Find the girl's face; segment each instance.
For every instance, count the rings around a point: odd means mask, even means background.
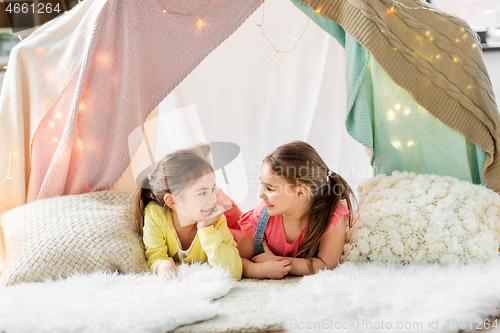
[[[299,206],[299,192],[302,189],[298,186],[292,186],[285,178],[274,173],[266,162],[265,162],[261,168],[259,177],[261,184],[259,196],[263,199],[266,204],[268,212],[270,216],[279,215],[291,215],[296,212]]]
[[[215,193],[216,186],[214,173],[210,173],[199,178],[190,186],[184,189],[179,197],[175,200],[176,204],[175,208],[179,219],[180,224],[184,226],[198,222],[205,219],[213,213],[212,209],[215,207],[215,203],[217,199],[217,195]]]

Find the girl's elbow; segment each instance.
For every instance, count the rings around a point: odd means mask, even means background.
[[[335,262],[326,264],[326,269],[328,270],[332,270],[338,266],[339,262],[337,259]]]

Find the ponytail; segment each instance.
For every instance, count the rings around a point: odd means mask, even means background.
[[[149,202],[155,200],[154,194],[150,188],[150,182],[148,178],[146,178],[137,189],[134,194],[135,200],[135,214],[138,228],[142,237],[143,234],[144,220],[144,211]]]
[[[335,212],[341,200],[345,200],[349,213],[349,226],[351,229],[355,222],[353,218],[353,209],[352,200],[356,201],[352,190],[345,180],[339,175],[333,172],[328,174],[324,179],[326,179],[314,195],[312,205],[304,219],[308,221],[308,225],[305,237],[299,249],[297,256],[310,259],[310,267],[312,271],[312,258],[316,256],[318,252],[321,238],[328,228]]]

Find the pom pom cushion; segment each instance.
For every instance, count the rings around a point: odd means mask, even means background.
[[[450,177],[395,172],[390,176],[380,175],[365,182],[358,187],[359,199],[359,217],[353,228],[347,231],[344,249],[343,260],[358,261],[373,260],[395,262],[436,262],[445,263],[456,262],[485,261],[499,256],[500,195],[484,186],[476,185]]]
[[[40,200],[12,209],[1,216],[1,223],[4,232],[7,258],[6,267],[0,278],[0,287],[6,286],[22,282],[38,282],[48,278],[65,277],[72,273],[90,273],[96,271],[131,273],[149,272],[142,241],[134,221],[133,206],[130,200],[130,192],[101,191],[78,195],[64,196]]]

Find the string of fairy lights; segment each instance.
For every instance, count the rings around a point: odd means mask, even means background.
[[[298,42],[304,35],[309,25],[311,18],[311,13],[321,13],[321,6],[315,10],[309,10],[307,23],[305,27],[300,36],[295,38],[293,46],[287,51],[279,50],[270,39],[267,35],[264,29],[265,15],[265,7],[266,3],[263,0],[262,7],[262,19],[261,23],[253,23],[253,25],[259,27],[264,37],[270,45],[276,52],[278,56],[284,53],[291,53],[296,47]],[[197,28],[200,29],[206,24],[199,16],[210,4],[211,0],[207,0],[203,6],[193,12],[189,13],[185,13],[173,11],[168,9],[165,2],[162,3],[162,12],[168,14],[177,15],[187,17],[197,17]],[[309,1],[308,3],[308,7],[311,8]]]

